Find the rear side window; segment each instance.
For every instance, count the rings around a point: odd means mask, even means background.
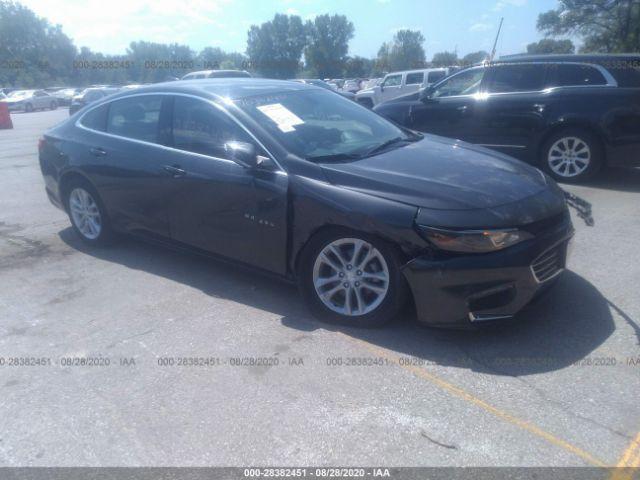
[[[225,148],[225,143],[232,141],[248,142],[253,143],[248,134],[232,120],[204,101],[187,97],[175,96],[174,100],[173,115],[173,146],[178,149],[220,158],[231,159]]]
[[[160,113],[162,105],[162,96],[150,96],[138,96],[114,101],[110,103],[107,126],[107,132],[124,137],[141,140],[154,143],[158,141],[158,136]]]
[[[406,77],[406,84],[409,85],[418,84],[422,84],[424,80],[424,73],[422,72],[419,72],[415,73],[408,73]]]
[[[551,66],[555,74],[552,86],[578,86],[601,85],[605,85],[607,84],[606,80],[600,71],[592,66],[570,64],[562,65],[563,64]]]
[[[543,90],[545,81],[546,71],[545,65],[541,64],[519,64],[515,65],[505,65],[494,67],[493,70],[492,80],[489,86],[489,93],[495,93],[527,92]]]
[[[106,131],[107,120],[109,107],[107,103],[98,107],[86,113],[82,118],[80,122],[84,127],[103,132]]]
[[[438,71],[434,72],[429,72],[428,75],[428,83],[431,84],[436,82],[440,80],[446,76],[446,72],[442,71]]]

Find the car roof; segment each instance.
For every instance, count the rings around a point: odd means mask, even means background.
[[[111,98],[118,98],[122,96],[134,95],[142,93],[180,93],[189,94],[211,98],[225,98],[233,100],[259,95],[266,95],[290,91],[306,90],[311,89],[322,90],[306,83],[281,80],[248,78],[210,78],[205,79],[184,80],[160,83],[129,90]]]
[[[536,55],[522,54],[503,56],[493,62],[494,63],[536,62],[576,62],[597,63],[609,60],[640,60],[640,54],[627,54],[540,54]]]

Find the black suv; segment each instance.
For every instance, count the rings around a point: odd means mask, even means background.
[[[520,55],[463,70],[424,90],[378,105],[374,111],[411,129],[464,140],[500,151],[538,165],[559,181],[581,181],[595,174],[603,165],[640,166],[640,55]]]

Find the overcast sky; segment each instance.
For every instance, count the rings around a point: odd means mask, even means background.
[[[270,20],[276,12],[300,15],[305,20],[324,13],[337,13],[346,15],[355,25],[355,35],[350,44],[350,54],[373,57],[383,41],[390,40],[397,29],[408,28],[421,31],[426,38],[425,47],[429,60],[436,51],[457,49],[460,56],[479,49],[490,50],[501,16],[505,17],[505,26],[498,47],[498,55],[522,52],[527,44],[542,37],[536,30],[535,25],[539,13],[556,7],[557,0],[100,0],[22,0],[24,4],[53,23],[61,24],[65,33],[72,38],[77,46],[87,46],[93,50],[113,54],[124,53],[130,41],[143,40],[165,43],[176,42],[186,44],[197,51],[207,46],[217,46],[229,51],[245,52],[248,26]]]

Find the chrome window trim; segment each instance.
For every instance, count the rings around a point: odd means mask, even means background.
[[[525,149],[528,147],[524,145],[514,145],[494,144],[477,144],[483,147],[496,148],[508,148]]]
[[[83,125],[81,122],[84,117],[93,110],[116,101],[143,96],[179,96],[191,98],[201,101],[212,106],[229,118],[243,130],[266,152],[269,157],[279,169],[277,173],[287,175],[286,171],[280,164],[275,157],[253,133],[231,114],[222,107],[218,102],[195,95],[177,92],[142,92],[140,93],[134,93],[99,103],[98,105],[92,106],[75,121],[74,125],[78,128],[98,134],[113,138],[151,146],[160,148],[165,150],[193,155],[198,157],[227,162],[239,165],[238,163],[232,160],[194,152],[160,144],[113,134],[92,129]],[[219,101],[224,101],[216,95]]]
[[[542,94],[551,93],[557,90],[579,88],[605,88],[618,87],[618,83],[609,71],[603,66],[586,62],[561,62],[557,61],[553,62],[530,62],[525,61],[521,62],[513,62],[492,64],[467,68],[449,76],[433,86],[434,90],[439,84],[449,80],[462,73],[475,69],[488,69],[493,67],[522,64],[533,65],[577,65],[593,67],[601,73],[607,82],[605,85],[578,85],[556,86],[550,87],[540,90],[509,92],[491,92],[483,91],[473,94],[449,96],[445,97],[436,97],[439,99],[448,99],[478,97],[478,99],[485,99],[492,96],[507,95],[538,94]]]
[[[457,76],[470,71],[475,70],[487,69],[487,66],[480,66],[470,67],[459,71],[451,75],[447,76],[436,83],[431,85],[434,90],[438,88],[439,85],[451,80]],[[463,98],[477,97],[482,94],[482,92],[478,92],[473,94],[458,95],[454,95],[443,97],[435,97],[438,99]],[[481,86],[485,79],[484,76],[486,72],[483,72],[483,77],[481,81]]]

